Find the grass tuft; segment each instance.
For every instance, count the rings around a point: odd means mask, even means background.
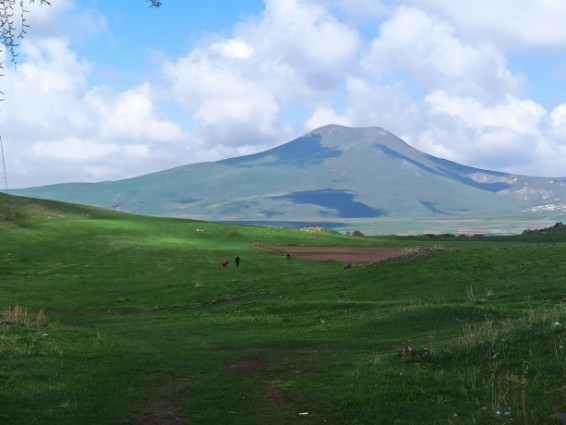
[[[25,308],[17,306],[0,309],[0,324],[9,325],[15,325],[32,326],[41,327],[46,325],[47,320],[43,310],[41,310],[36,313],[31,313]]]

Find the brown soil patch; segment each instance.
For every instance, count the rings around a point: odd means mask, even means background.
[[[163,398],[159,399],[155,398],[156,399],[149,400],[150,404],[148,411],[144,412],[142,421],[139,425],[187,425],[185,419],[175,417],[180,409],[175,407],[176,401],[168,398]]]
[[[284,389],[280,388],[281,380],[280,378],[285,375],[284,371],[272,370],[267,360],[258,356],[251,355],[240,359],[233,363],[227,365],[227,370],[232,374],[249,376],[257,379],[262,390],[261,396],[264,401],[275,405],[279,405],[291,401],[291,395]]]
[[[149,396],[145,399],[145,408],[140,420],[134,423],[136,425],[186,425],[186,420],[179,416],[181,408],[179,406],[180,401],[174,389],[178,377],[173,373],[164,376],[155,383],[153,388],[154,393]]]
[[[327,246],[259,246],[256,248],[269,252],[285,256],[288,255],[292,258],[297,258],[305,260],[323,261],[328,260],[338,261],[348,263],[373,263],[393,258],[419,253],[422,249],[415,247],[349,247]]]
[[[264,390],[264,395],[267,401],[275,404],[279,404],[286,403],[291,401],[291,397],[288,391],[284,390],[279,387],[281,381],[272,381],[267,383],[265,391]]]

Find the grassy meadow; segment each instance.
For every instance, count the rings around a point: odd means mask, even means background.
[[[0,195],[0,424],[161,424],[537,424],[566,423],[566,233],[562,227],[511,237],[492,238],[439,236],[415,237],[354,237],[331,232],[252,227],[131,215],[66,204]],[[340,262],[291,259],[256,249],[256,245],[336,245],[422,247],[424,254],[346,268]],[[234,257],[242,258],[236,269]]]

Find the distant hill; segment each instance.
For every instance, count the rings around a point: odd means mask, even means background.
[[[566,225],[561,222],[556,222],[553,226],[541,229],[527,229],[520,234],[521,239],[535,239],[540,240],[549,241],[553,240],[562,241],[566,240]]]
[[[69,218],[73,217],[110,218],[119,215],[116,212],[87,206],[66,203],[55,201],[39,199],[34,199],[18,196],[14,196],[3,193],[0,193],[0,225],[4,222],[19,222],[27,220],[45,220]]]
[[[534,223],[540,227],[540,220],[552,222],[566,216],[566,178],[549,178],[522,176],[473,168],[429,155],[413,148],[394,135],[381,128],[350,128],[329,124],[290,142],[261,153],[212,162],[188,165],[129,179],[97,183],[71,183],[9,191],[13,194],[58,200],[150,215],[269,224],[319,224],[337,228],[361,227],[368,233],[395,233],[427,231],[472,231],[476,228],[520,232]],[[515,223],[512,229],[504,224]]]

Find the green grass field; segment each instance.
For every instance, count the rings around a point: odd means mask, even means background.
[[[353,237],[325,231],[309,232],[277,228],[262,228],[127,215],[84,207],[0,195],[0,424],[11,424],[307,424],[549,424],[566,422],[566,236],[561,228],[504,238],[438,237]],[[343,263],[329,261],[309,262],[256,250],[255,245],[339,245],[435,247],[425,254],[343,269]],[[234,266],[234,256],[241,256],[240,268]],[[227,268],[220,267],[224,258],[231,261]]]

